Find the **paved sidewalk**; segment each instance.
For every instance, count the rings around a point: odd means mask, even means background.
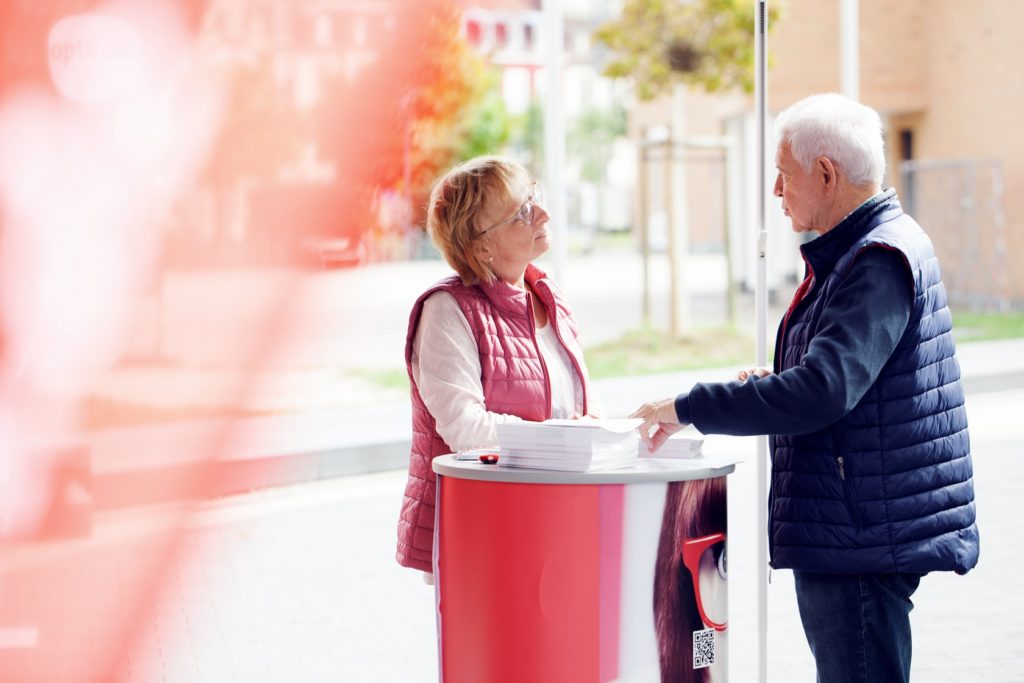
[[[437,680],[433,593],[414,572],[401,568],[393,560],[395,525],[405,474],[399,470],[283,487],[204,504],[192,521],[188,554],[176,563],[171,584],[154,613],[147,635],[130,654],[129,683],[262,682],[429,683]],[[913,625],[915,637],[912,679],[917,683],[1018,683],[1024,679],[1024,604],[1017,575],[1024,564],[1024,548],[1017,529],[1024,476],[1017,457],[1024,427],[1015,417],[1024,400],[1024,390],[971,394],[968,405],[975,455],[979,524],[982,536],[981,564],[964,578],[948,573],[927,576],[914,598]],[[729,681],[751,683],[756,680],[755,557],[754,467],[742,463],[730,478]],[[813,665],[799,624],[790,571],[773,572],[769,600],[769,682],[813,682]],[[716,436],[707,442],[708,448],[749,453],[753,441]],[[123,511],[101,514],[96,537],[106,539]]]

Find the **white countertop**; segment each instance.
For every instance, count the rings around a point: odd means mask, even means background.
[[[505,467],[477,462],[456,460],[454,455],[444,455],[433,459],[432,470],[439,475],[462,479],[514,483],[557,484],[608,484],[677,481],[713,478],[730,474],[743,458],[718,455],[705,455],[694,458],[678,459],[639,458],[636,465],[628,468],[586,472],[574,472]]]

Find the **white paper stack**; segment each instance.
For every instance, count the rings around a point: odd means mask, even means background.
[[[647,450],[647,446],[641,441],[638,447],[638,457],[677,459],[700,457],[704,437],[693,425],[689,425],[670,437],[656,452],[651,453]]]
[[[501,466],[580,472],[626,468],[636,463],[639,435],[636,429],[643,421],[636,419],[603,420],[583,419],[579,420],[550,420],[538,423],[532,422],[501,424],[497,426]]]

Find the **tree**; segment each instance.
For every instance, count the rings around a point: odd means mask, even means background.
[[[677,80],[702,87],[710,92],[737,87],[751,93],[754,86],[754,42],[755,18],[752,0],[625,0],[620,17],[599,27],[595,34],[596,39],[609,47],[614,55],[603,71],[609,77],[632,77],[637,95],[641,100],[649,100],[667,92],[670,85]],[[774,7],[769,12],[769,27],[773,25],[778,13]]]
[[[422,222],[428,191],[439,171],[458,161],[471,131],[468,118],[487,90],[487,68],[462,36],[461,8],[450,0],[432,0],[415,3],[396,3],[392,26],[371,37],[379,59],[353,77],[344,75],[328,86],[329,97],[318,114],[325,155],[335,162],[340,188],[337,198],[339,213],[365,230],[374,226],[374,198],[381,189],[396,190],[412,204],[414,222]]]
[[[498,84],[497,74],[491,69],[487,79],[487,89],[470,108],[463,124],[457,132],[461,139],[456,152],[459,161],[485,154],[493,154],[509,144],[513,130],[513,121],[506,109]]]
[[[690,303],[683,276],[689,241],[687,219],[685,164],[675,151],[685,138],[685,86],[695,85],[710,92],[738,88],[750,93],[754,87],[754,53],[756,21],[754,5],[750,0],[625,0],[620,17],[600,27],[594,36],[611,49],[613,56],[606,66],[604,75],[631,78],[637,95],[642,100],[649,100],[671,92],[671,137],[665,144],[666,150],[671,150],[671,199],[667,207],[670,266],[670,327],[673,337],[690,324]],[[774,24],[776,13],[769,9],[769,26]],[[646,256],[646,237],[643,241]]]
[[[626,110],[620,106],[614,106],[608,110],[591,107],[583,111],[570,125],[567,142],[569,156],[581,162],[581,178],[591,182],[600,182],[605,176],[605,169],[612,156],[612,145],[616,139],[625,135],[627,131]]]

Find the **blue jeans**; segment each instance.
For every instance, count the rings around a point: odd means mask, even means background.
[[[815,659],[818,683],[896,683],[909,681],[912,646],[909,614],[913,607],[911,597],[919,585],[921,576],[916,574],[881,574],[841,575],[794,571],[797,600],[804,631]]]

